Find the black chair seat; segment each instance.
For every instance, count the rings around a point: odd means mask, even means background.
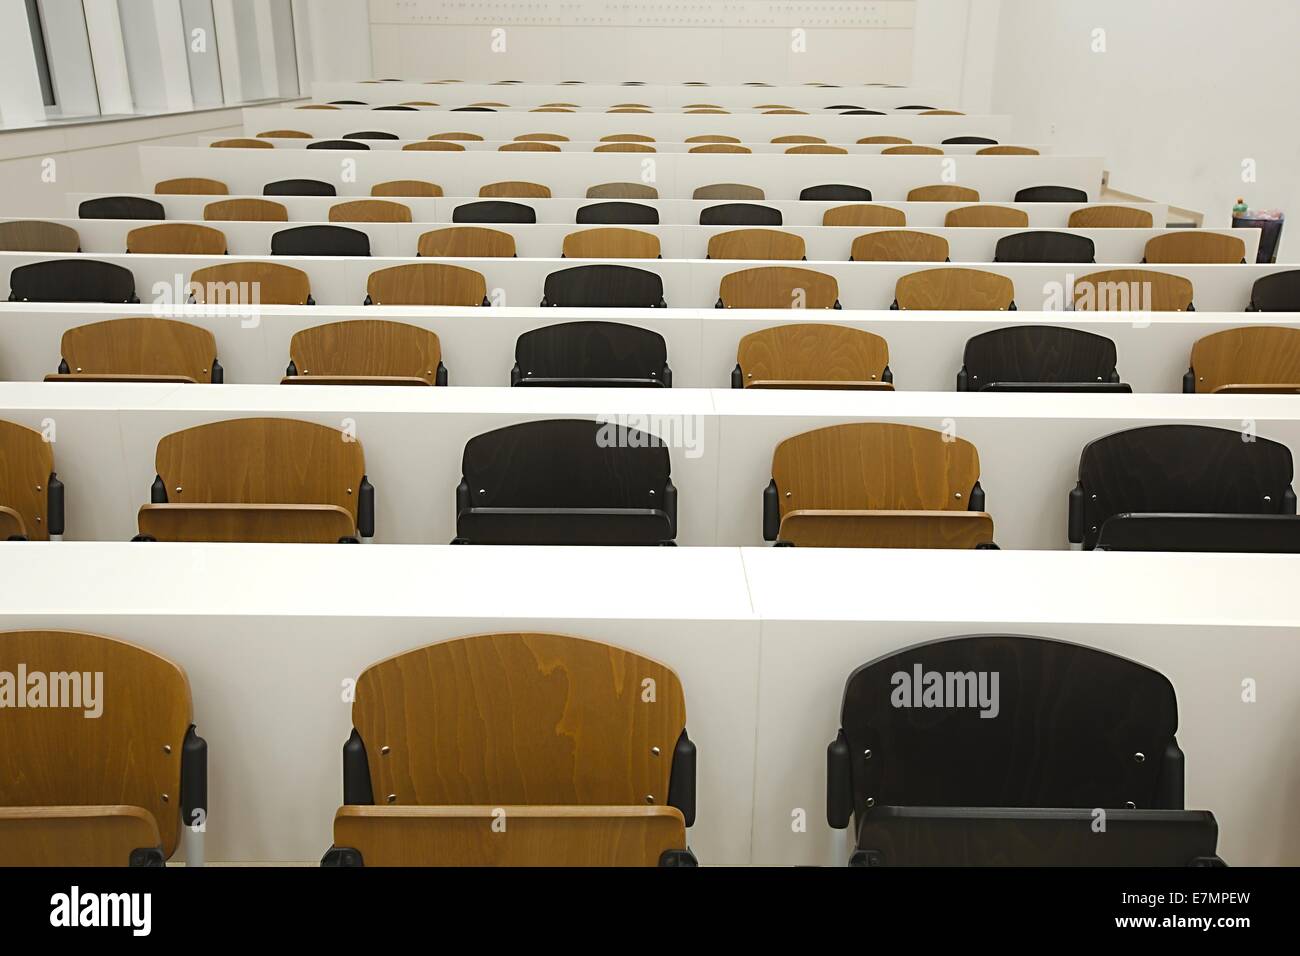
[[[271,236],[271,254],[277,256],[349,256],[362,257],[370,255],[370,244],[368,234],[359,230],[337,225],[309,225],[280,230]]]
[[[667,365],[666,342],[660,333],[635,326],[605,321],[580,321],[562,323],[525,332],[516,340],[515,364],[511,374],[511,385],[529,386],[584,387],[670,387],[671,371]]]
[[[587,205],[579,208],[576,213],[575,220],[577,224],[609,224],[658,225],[660,220],[657,208],[642,203],[618,201],[609,201]]]
[[[326,196],[331,197],[337,195],[336,189],[332,184],[310,179],[291,179],[266,183],[263,189],[263,196]]]
[[[31,263],[13,269],[10,275],[10,301],[43,302],[133,303],[140,301],[136,295],[133,272],[123,266],[98,260],[79,258],[64,258]]]
[[[632,546],[655,545],[671,541],[674,537],[671,520],[666,512],[654,509],[570,508],[540,509],[514,508],[472,508],[457,515],[457,539],[470,544]]]
[[[1112,516],[1103,523],[1095,550],[1166,552],[1268,553],[1300,554],[1300,515],[1131,513]]]
[[[665,308],[662,279],[658,274],[634,267],[609,264],[594,264],[573,267],[548,274],[545,281],[542,306],[613,308]]]
[[[164,207],[160,202],[148,198],[133,196],[112,196],[85,200],[78,205],[78,216],[82,219],[113,219],[162,220],[166,218]]]
[[[1012,234],[1000,238],[995,247],[994,262],[1029,263],[1095,263],[1095,245],[1092,239],[1083,235],[1043,230],[1036,230]]]
[[[1131,391],[1129,386],[1121,385],[1116,366],[1116,348],[1113,341],[1102,335],[1061,326],[1027,325],[994,329],[972,337],[965,345],[962,368],[957,377],[957,391],[1097,391],[1108,392]]]
[[[314,141],[306,145],[306,150],[369,150],[370,146],[363,141],[343,139]]]
[[[533,223],[537,221],[535,208],[525,204],[498,200],[464,203],[456,207],[453,212],[452,221],[456,223]]]
[[[854,185],[840,184],[825,184],[802,188],[799,196],[799,200],[815,201],[868,202],[872,200],[872,193],[870,189]]]
[[[1088,195],[1086,191],[1077,188],[1051,185],[1036,186],[1024,188],[1017,191],[1014,198],[1014,202],[1046,202],[1079,203],[1088,201]]]
[[[781,226],[783,222],[781,210],[771,207],[749,203],[727,203],[705,208],[700,212],[699,225],[752,226]]]

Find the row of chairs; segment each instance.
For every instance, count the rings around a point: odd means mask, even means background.
[[[725,114],[754,112],[763,115],[813,115],[810,111],[798,109],[785,104],[758,104],[750,108],[727,109],[717,104],[703,103],[689,104],[679,109],[667,108],[657,109],[645,103],[622,103],[603,108],[605,114]],[[918,104],[891,108],[890,112],[846,104],[839,104],[822,109],[836,109],[836,115],[875,115],[961,116],[966,114],[959,111],[927,107]],[[405,101],[400,103],[374,106],[359,100],[337,100],[322,104],[307,104],[295,108],[301,110],[337,109],[352,106],[368,106],[375,111],[390,111],[415,112],[441,108],[441,104],[425,100]],[[449,112],[492,112],[521,109],[499,101],[480,101],[465,105],[444,107]],[[580,111],[597,111],[599,107],[585,109],[577,104],[566,102],[552,102],[527,109],[532,113],[572,113]]]
[[[28,263],[11,270],[9,301],[138,303],[134,273],[124,266],[89,258],[71,257]],[[314,304],[308,275],[305,271],[267,259],[216,264],[192,271],[187,286],[193,302],[236,307]],[[486,277],[475,270],[438,261],[392,266],[369,273],[364,304],[478,307],[491,305]],[[615,264],[590,264],[556,271],[546,275],[540,306],[619,308],[666,308],[662,278],[656,272]],[[1015,310],[1014,285],[1009,277],[986,270],[947,266],[907,273],[896,280],[891,310]],[[785,266],[762,266],[729,273],[720,279],[717,308],[776,309],[841,309],[836,277],[815,270]],[[1148,269],[1122,268],[1094,272],[1075,278],[1072,303],[1077,311],[1194,311],[1192,281],[1182,276]],[[1245,311],[1300,311],[1300,269],[1263,276],[1254,283]],[[314,249],[314,255],[347,255],[336,247]]]
[[[1300,553],[1291,450],[1282,443],[1225,429],[1181,424],[1136,427],[1093,440],[1081,452],[1077,487],[1068,495],[1068,539],[1088,550],[1269,551]],[[770,481],[762,495],[763,538],[783,547],[995,549],[993,519],[986,509],[978,452],[971,442],[933,429],[885,422],[858,422],[820,428],[781,441],[774,451]],[[361,443],[337,428],[286,418],[241,418],[200,425],[165,436],[158,444],[150,500],[138,513],[139,540],[354,543],[374,538],[375,488],[367,478]],[[560,419],[519,423],[477,435],[463,448],[461,481],[455,491],[456,544],[573,545],[673,545],[677,534],[677,491],[672,481],[670,448],[656,436],[607,421]],[[64,525],[64,488],[54,469],[53,450],[39,431],[0,421],[0,541],[61,537]]]
[[[312,140],[303,147],[309,150],[371,150],[366,140],[398,140],[396,135],[381,135],[378,130],[350,134],[341,139]],[[556,142],[542,140],[509,141],[498,146],[496,152],[537,152],[560,153],[562,149]],[[838,145],[822,143],[807,143],[788,146],[783,152],[787,155],[848,155],[851,150]],[[466,149],[460,142],[432,139],[412,141],[401,147],[402,151],[462,152]],[[686,152],[693,154],[750,154],[754,152],[749,146],[729,143],[708,143],[691,146]],[[937,146],[921,145],[892,145],[869,155],[945,155],[945,150]],[[641,142],[613,142],[592,147],[594,153],[620,152],[657,153],[656,146]],[[266,149],[276,147],[269,139],[235,138],[215,141],[208,145],[212,148]],[[1038,155],[1038,151],[1030,148],[992,146],[978,151],[975,155]],[[974,139],[996,143],[981,137],[961,137],[966,141]],[[279,134],[292,132],[288,130],[269,131]]]
[[[1026,325],[995,329],[969,338],[955,383],[958,391],[1035,392],[1131,392],[1118,373],[1116,345],[1106,336],[1062,326]],[[177,320],[131,316],[70,328],[62,335],[60,370],[45,381],[223,383],[225,374],[212,331]],[[517,337],[509,380],[512,386],[583,387],[672,387],[672,375],[665,339],[656,331],[609,321],[577,321],[539,327]],[[773,326],[742,337],[730,382],[733,388],[893,390],[895,381],[886,339],[874,333],[845,326],[811,322]],[[388,320],[347,320],[300,330],[291,339],[284,384],[443,386],[450,380],[439,337],[432,330]],[[1300,393],[1300,329],[1280,326],[1241,326],[1206,335],[1195,342],[1181,388],[1187,393]]]
[[[663,663],[597,640],[547,633],[490,633],[452,639],[404,652],[366,667],[356,682],[350,735],[343,748],[343,797],[322,866],[695,866],[685,831],[696,823],[697,749],[687,732],[685,691],[677,674]],[[1177,702],[1170,680],[1151,668],[1101,650],[1039,637],[979,634],[909,647],[858,667],[846,681],[838,735],[828,750],[827,822],[856,832],[850,865],[1220,865],[1213,814],[1183,809],[1183,756],[1175,737]],[[0,866],[164,866],[186,829],[197,836],[207,822],[207,743],[196,732],[189,681],[183,667],[142,647],[96,634],[49,630],[0,632],[0,672],[100,676],[113,686],[114,705],[89,721],[84,700],[14,710],[0,726],[0,750],[17,772],[0,775]],[[969,697],[952,706],[926,710],[924,722],[897,705],[897,674],[915,670],[970,676]],[[1103,836],[1093,824],[1097,807],[1108,814]],[[988,694],[989,674],[998,676],[996,703]],[[647,705],[642,691],[649,681],[656,691]]]
[[[942,139],[939,145],[977,145],[994,147],[978,151],[977,155],[1039,155],[1038,151],[1029,147],[1004,145],[988,137],[964,135]],[[635,133],[619,133],[598,137],[599,148],[624,145],[649,147],[649,144],[678,142],[673,140],[658,140],[650,135]],[[247,144],[253,139],[317,139],[313,133],[295,129],[273,129],[258,133],[255,138],[234,138],[215,142],[211,145],[240,143]],[[483,135],[462,131],[434,133],[421,142],[437,142],[449,145],[453,152],[460,142],[489,142]],[[680,140],[681,145],[723,145],[744,146],[744,141],[734,136],[718,134],[699,134]],[[773,145],[829,145],[829,141],[823,137],[807,134],[787,134],[770,138],[767,142]],[[574,142],[569,136],[556,133],[535,132],[516,135],[509,142],[550,144]],[[343,134],[342,140],[400,141],[411,138],[387,131],[366,130]],[[854,141],[858,145],[918,145],[908,138],[891,135],[864,136]]]

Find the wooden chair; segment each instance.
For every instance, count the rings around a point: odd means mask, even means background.
[[[858,236],[853,241],[850,254],[850,261],[945,262],[949,257],[949,245],[947,239],[932,234],[910,230],[882,230]]]
[[[739,138],[732,136],[717,134],[702,134],[685,138],[684,143],[727,143],[738,144],[742,142]]]
[[[250,138],[234,138],[215,141],[209,144],[211,148],[269,149],[274,148],[274,144],[262,139]]]
[[[432,151],[455,152],[465,151],[465,147],[459,142],[447,140],[435,140],[432,139],[407,143],[402,146],[402,151]]]
[[[638,108],[618,107],[608,109],[607,108],[606,113],[611,114],[625,114],[629,113],[640,114],[648,114],[654,111],[647,108]]]
[[[367,283],[367,304],[382,305],[438,305],[472,307],[488,305],[485,276],[473,270],[441,263],[413,263],[378,270],[370,274]]]
[[[976,151],[976,155],[1040,155],[1040,151],[1032,148],[1012,145],[990,145],[982,148]]]
[[[295,332],[290,343],[290,361],[281,384],[315,384],[429,386],[447,384],[447,369],[442,363],[439,337],[430,330],[399,322],[380,320],[349,320],[322,325]]]
[[[193,177],[166,180],[156,183],[154,190],[156,195],[229,195],[228,186],[223,182],[213,179]]]
[[[806,111],[789,108],[777,108],[771,109],[763,110],[763,115],[808,115]]]
[[[285,222],[289,220],[287,208],[284,204],[270,200],[259,198],[239,198],[208,203],[204,208],[204,221],[268,221]]]
[[[738,345],[737,364],[732,373],[732,388],[830,389],[841,390],[893,390],[893,376],[889,366],[888,345],[883,337],[859,329],[822,323],[801,322],[767,328],[745,335]]]
[[[1156,264],[1236,264],[1245,262],[1245,244],[1243,240],[1235,236],[1189,229],[1177,229],[1149,239],[1144,248],[1144,262]]]
[[[655,143],[655,138],[643,134],[626,133],[622,134],[614,134],[601,137],[599,141],[603,143],[616,142],[624,142]]]
[[[412,221],[411,209],[404,204],[380,199],[362,199],[336,204],[330,208],[328,217],[330,222],[371,222],[408,223]]]
[[[811,154],[834,155],[844,155],[848,153],[848,150],[839,146],[823,144],[808,144],[789,147],[784,152],[789,155],[806,155]]]
[[[473,226],[458,226],[442,228],[423,233],[419,238],[417,256],[432,258],[507,258],[516,256],[516,241],[512,234],[489,228]]]
[[[257,139],[273,139],[277,138],[298,139],[314,139],[313,134],[304,131],[291,129],[274,129],[257,133]]]
[[[616,182],[595,185],[587,188],[584,198],[597,199],[627,200],[644,199],[658,199],[658,192],[656,187],[641,183],[621,183]]]
[[[665,308],[662,278],[655,272],[621,264],[601,263],[576,266],[552,272],[545,278],[542,306],[586,308]]]
[[[714,154],[749,154],[753,151],[748,147],[741,145],[726,143],[707,143],[705,144],[690,146],[689,153]]]
[[[1111,269],[1088,274],[1075,279],[1074,292],[1074,308],[1078,311],[1192,311],[1193,286],[1189,280],[1181,276],[1144,269]]]
[[[889,135],[877,135],[860,138],[856,142],[860,145],[872,145],[876,144],[887,145],[910,145],[912,140],[901,137]]]
[[[227,306],[272,305],[314,305],[310,290],[310,282],[306,273],[296,268],[265,260],[254,260],[216,265],[195,270],[190,277],[189,291],[195,302]]]
[[[638,230],[614,227],[583,230],[566,235],[563,241],[563,256],[567,258],[631,258],[654,259],[661,256],[660,241],[657,235]]]
[[[727,183],[717,183],[698,187],[693,190],[692,198],[696,200],[719,200],[734,201],[763,200],[766,196],[761,188],[743,184]]]
[[[774,229],[742,229],[716,234],[710,237],[707,248],[707,259],[758,260],[802,260],[806,258],[805,240],[800,236]]]
[[[529,142],[512,142],[503,144],[498,147],[498,151],[547,152],[561,152],[561,147],[553,143],[545,142]]]
[[[551,191],[549,187],[531,182],[507,181],[484,185],[480,189],[478,194],[480,198],[551,198]]]
[[[984,493],[979,483],[979,454],[970,442],[933,429],[883,422],[835,425],[800,434],[779,443],[773,456],[772,480],[764,494],[764,539],[812,547],[973,548],[992,544],[993,522],[984,509]]]
[[[723,308],[776,309],[839,309],[837,282],[833,276],[807,269],[782,266],[772,266],[747,269],[725,275],[720,282],[720,295],[717,305]]]
[[[30,220],[0,222],[0,251],[11,252],[33,252],[74,253],[80,251],[80,237],[75,228],[58,223]]]
[[[943,116],[966,115],[960,111],[937,109],[931,109],[919,112],[915,115],[922,116]]]
[[[644,143],[632,142],[615,142],[602,144],[594,147],[593,152],[599,153],[612,152],[656,153],[656,147]]]
[[[468,141],[485,141],[482,135],[470,132],[457,131],[446,132],[433,134],[428,137],[429,140]]]
[[[980,193],[973,188],[947,184],[936,184],[912,188],[907,195],[907,200],[913,202],[980,202]]]
[[[799,134],[786,135],[774,137],[769,141],[773,144],[824,144],[827,142],[824,138],[816,136]]]
[[[1202,337],[1194,343],[1191,354],[1191,365],[1184,378],[1183,392],[1208,393],[1257,393],[1294,394],[1300,392],[1300,329],[1281,326],[1246,326],[1228,329]]]
[[[569,142],[569,137],[559,134],[541,132],[543,133],[531,133],[518,135],[512,138],[514,141],[523,142],[535,141],[536,142]]]
[[[64,528],[64,487],[54,470],[53,446],[40,431],[0,419],[0,541],[15,539],[46,541],[61,538]]]
[[[1027,228],[1029,224],[1029,217],[1026,211],[1014,208],[987,204],[980,204],[951,209],[945,214],[944,227],[1007,228]]]
[[[1067,223],[1069,228],[1153,228],[1153,217],[1150,211],[1112,204],[1104,204],[1077,209],[1071,212]]]
[[[729,111],[724,109],[701,108],[697,109],[688,109],[684,111],[687,114],[711,114],[715,115],[724,114],[729,114]]]
[[[103,382],[107,381],[193,383],[220,383],[224,381],[223,369],[218,361],[215,337],[209,330],[177,320],[146,317],[131,317],[97,322],[66,330],[62,337],[59,373],[46,376],[46,382],[71,381]]]
[[[151,490],[151,503],[141,507],[138,519],[141,540],[330,543],[374,536],[374,490],[366,478],[362,445],[351,435],[327,426],[285,418],[243,418],[203,424],[162,437],[156,451],[156,478]]]
[[[394,180],[375,184],[371,189],[371,197],[414,197],[435,198],[442,197],[443,191],[441,185],[419,180]]]
[[[353,705],[353,733],[344,748],[344,802],[335,818],[334,843],[322,862],[328,866],[625,866],[694,865],[684,829],[695,821],[695,749],[686,732],[684,695],[677,675],[663,664],[613,646],[579,638],[543,633],[500,633],[460,638],[418,648],[371,665],[359,677]],[[647,681],[655,687],[654,701],[643,702]]]
[[[0,631],[0,672],[71,675],[74,681],[49,688],[61,703],[51,706],[6,708],[0,727],[0,867],[90,867],[161,866],[177,849],[183,825],[201,825],[207,820],[206,743],[195,733],[191,692],[185,672],[173,662],[132,644],[99,635],[59,630]],[[201,841],[201,830],[192,830],[194,841]]]
[[[576,110],[566,107],[540,107],[529,110],[529,112],[538,113],[572,113]]]
[[[937,147],[920,145],[899,145],[895,146],[890,146],[882,149],[880,155],[944,155],[944,150]]]
[[[893,308],[905,310],[1004,311],[1014,308],[1014,284],[1006,276],[981,270],[954,267],[924,270],[907,274],[897,280]]]
[[[884,226],[906,226],[906,215],[904,211],[888,206],[862,203],[835,207],[824,211],[822,221],[823,226],[856,226],[861,227]]]
[[[128,232],[126,252],[131,254],[152,255],[168,255],[220,256],[227,254],[228,245],[225,233],[215,228],[191,223],[165,222],[154,225],[136,228]]]

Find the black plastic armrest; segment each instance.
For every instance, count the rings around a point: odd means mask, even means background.
[[[677,500],[677,490],[670,478],[666,483],[663,493],[663,510],[668,514],[671,534],[674,539],[677,534],[677,515],[678,511]]]
[[[1075,487],[1069,494],[1067,530],[1068,540],[1071,544],[1079,544],[1083,542],[1085,517],[1084,512],[1084,502],[1085,494],[1080,484],[1076,483]]]
[[[368,477],[363,475],[358,492],[358,530],[361,537],[370,538],[374,536],[375,524],[374,502],[375,493],[373,485],[368,481]]]
[[[736,389],[743,389],[743,373],[740,365],[738,363],[733,369],[731,373],[731,388]]]
[[[836,738],[827,748],[827,767],[826,808],[828,825],[835,829],[844,829],[848,827],[852,813],[851,758],[848,743],[841,728]]]
[[[778,537],[780,522],[779,493],[774,479],[773,478],[763,492],[763,536],[765,541],[775,541]]]
[[[977,512],[986,512],[986,498],[985,493],[978,479],[974,485],[970,494],[968,504],[968,511]]]
[[[205,828],[208,806],[207,779],[207,745],[205,740],[197,735],[195,727],[191,724],[183,744],[181,762],[181,791],[182,821],[184,825],[199,829]]]
[[[60,535],[64,534],[65,519],[64,506],[65,490],[63,482],[57,478],[57,473],[52,472],[49,477],[47,485],[47,531],[49,535]]]
[[[448,385],[448,371],[445,365],[440,361],[435,373],[435,386],[439,386],[444,387]]]
[[[343,747],[343,804],[368,806],[374,803],[367,756],[364,743],[355,727]]]
[[[667,803],[682,812],[686,828],[694,825],[696,814],[696,775],[697,753],[695,745],[689,738],[684,728],[674,748],[673,754]]]
[[[1195,373],[1193,368],[1189,367],[1188,371],[1184,374],[1182,382],[1182,392],[1188,394],[1195,393],[1196,389],[1195,385],[1196,381]]]

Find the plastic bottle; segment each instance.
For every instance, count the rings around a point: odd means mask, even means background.
[[[1248,207],[1243,198],[1239,198],[1232,208],[1232,217],[1237,218],[1245,216],[1248,211]]]

